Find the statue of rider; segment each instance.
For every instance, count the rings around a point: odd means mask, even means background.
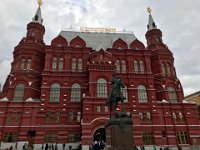
[[[122,101],[126,99],[123,95],[122,90],[121,92],[121,87],[125,88],[124,87],[123,81],[117,78],[116,74],[114,74],[111,81],[112,86],[111,93],[109,99],[110,100],[106,103],[112,105],[114,104],[115,108],[116,108],[119,101]]]
[[[115,91],[116,93],[117,84],[118,80],[119,80],[116,75],[117,74],[113,74],[113,76],[111,82],[112,86],[110,98],[108,99],[112,100],[114,98],[112,96],[116,94]]]

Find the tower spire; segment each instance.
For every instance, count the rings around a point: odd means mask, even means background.
[[[147,9],[147,11],[149,14],[149,21],[147,26],[148,30],[148,31],[154,29],[158,28],[157,27],[155,23],[151,14],[152,10],[149,6]]]
[[[43,2],[41,1],[43,0],[37,0],[38,2],[39,7],[38,8],[35,15],[32,20],[34,22],[41,24],[43,23],[43,21],[41,13],[41,7]]]
[[[43,4],[42,0],[38,0],[38,3],[39,7],[42,6],[42,2]]]

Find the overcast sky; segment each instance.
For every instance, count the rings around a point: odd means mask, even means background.
[[[148,16],[146,9],[148,6],[152,8],[152,15],[157,26],[163,33],[163,40],[168,46],[174,55],[177,75],[181,82],[184,90],[184,94],[187,95],[200,90],[200,37],[199,39],[200,31],[200,0],[117,0],[44,0],[42,8],[43,23],[46,29],[45,40],[45,44],[50,44],[51,40],[57,36],[61,30],[66,30],[71,27],[77,29],[80,27],[115,27],[119,31],[125,30],[128,31],[133,31],[136,37],[146,45],[145,34],[147,30]],[[10,71],[10,64],[13,59],[13,53],[14,48],[26,34],[26,26],[32,19],[38,7],[37,0],[1,0],[0,7],[0,83],[4,84],[6,77]]]

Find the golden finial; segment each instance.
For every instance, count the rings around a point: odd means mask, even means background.
[[[147,11],[150,15],[152,10],[150,7],[149,8],[148,6]]]
[[[38,0],[39,8],[41,6],[43,2],[41,1],[43,0]]]

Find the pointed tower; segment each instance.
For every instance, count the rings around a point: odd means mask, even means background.
[[[42,26],[43,21],[41,13],[41,3],[42,5],[41,1],[38,1],[39,6],[32,20],[32,22],[30,22],[27,26],[27,34],[26,38],[29,40],[34,40],[34,41],[43,43],[43,36],[45,32],[45,29],[43,25]]]
[[[41,13],[41,0],[38,0],[38,4],[39,4],[38,8],[32,20],[27,26],[27,33],[26,35],[15,48],[13,54],[14,59],[11,65],[11,71],[7,78],[3,88],[2,95],[2,97],[6,97],[11,101],[24,101],[28,99],[38,100],[40,97],[40,91],[42,75],[42,72],[44,68],[45,56],[45,44],[43,40],[43,37],[45,32],[45,28],[42,24],[43,21]]]
[[[161,30],[158,29],[156,24],[155,23],[151,14],[151,10],[148,6],[147,10],[149,13],[149,21],[147,26],[147,30],[148,30],[146,34],[147,44],[148,48],[155,48],[155,47],[160,45],[164,45],[162,41],[162,34]]]
[[[173,54],[163,42],[162,37],[162,33],[160,29],[158,29],[156,23],[155,23],[151,14],[151,10],[148,6],[147,10],[149,14],[149,21],[148,21],[146,37],[147,41],[147,49],[151,51],[151,68],[154,75],[154,80],[155,85],[154,86],[157,92],[156,93],[156,99],[162,101],[163,99],[168,101],[171,102],[175,102],[182,101],[183,99],[183,92],[181,84],[176,75],[176,71],[175,71]]]

